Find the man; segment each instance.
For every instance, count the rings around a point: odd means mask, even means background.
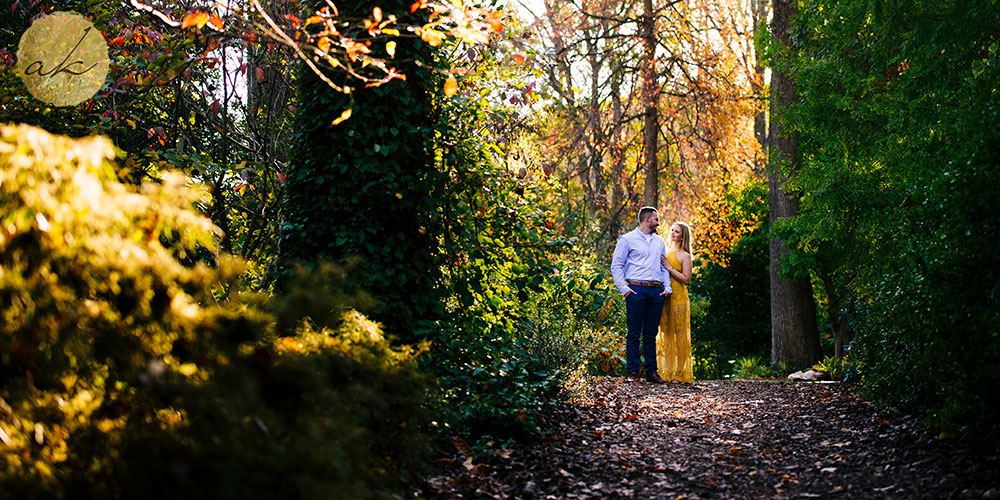
[[[629,381],[639,381],[640,336],[647,382],[666,383],[657,373],[655,341],[661,314],[667,295],[671,293],[670,280],[666,270],[662,266],[660,256],[667,254],[664,240],[655,233],[659,223],[657,210],[652,207],[644,207],[639,211],[637,228],[618,239],[611,266],[611,271],[616,285],[625,298],[627,319],[626,364]]]

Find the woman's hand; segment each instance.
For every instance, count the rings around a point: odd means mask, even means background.
[[[661,255],[661,263],[663,267],[669,271],[672,271],[671,267],[672,267],[669,262],[669,260],[666,255]]]

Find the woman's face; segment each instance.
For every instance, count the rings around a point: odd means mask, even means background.
[[[671,226],[670,235],[670,241],[683,241],[683,235],[681,227],[677,225]]]

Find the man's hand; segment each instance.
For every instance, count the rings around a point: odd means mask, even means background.
[[[671,291],[668,291],[666,290],[659,295],[661,296],[667,296],[671,294]]]

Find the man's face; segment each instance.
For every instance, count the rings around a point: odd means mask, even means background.
[[[654,233],[658,227],[659,222],[658,221],[658,214],[655,212],[647,217],[647,225]]]

